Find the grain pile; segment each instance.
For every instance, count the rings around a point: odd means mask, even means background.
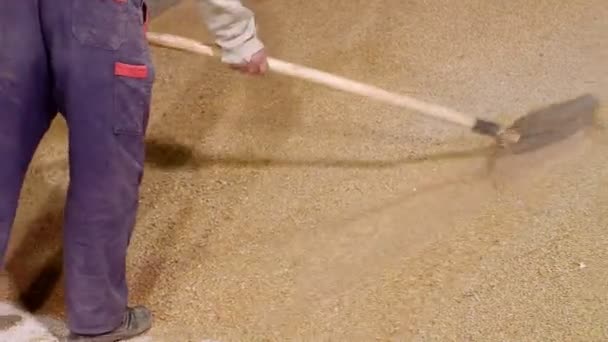
[[[278,76],[261,81],[241,77],[207,59],[164,50],[154,50],[158,75],[150,130],[149,163],[142,190],[142,206],[129,260],[132,300],[149,303],[157,316],[153,337],[160,341],[216,339],[221,341],[300,340],[509,341],[602,341],[608,339],[605,323],[608,318],[608,235],[604,232],[608,222],[608,143],[603,132],[574,136],[543,153],[500,159],[500,167],[488,168],[488,159],[477,151],[483,141],[458,130],[358,98]],[[608,4],[600,0],[556,4],[552,1],[409,1],[352,1],[251,1],[259,16],[260,29],[273,55],[449,105],[471,113],[506,119],[513,113],[590,90],[607,101],[606,53]],[[65,133],[60,121],[45,139],[28,177],[13,250],[35,256],[20,275],[22,284],[57,251],[57,202],[62,196]],[[189,0],[151,23],[153,29],[206,40],[205,32]],[[61,292],[58,286],[39,313],[57,315],[62,311]],[[39,241],[23,240],[33,222],[48,222]],[[605,124],[608,113],[604,107],[600,114]]]

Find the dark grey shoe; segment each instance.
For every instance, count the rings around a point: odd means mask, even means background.
[[[2,331],[7,330],[16,325],[23,320],[23,317],[22,317],[18,315],[11,314],[9,315],[0,315],[0,331]]]
[[[152,314],[148,309],[142,306],[137,306],[132,308],[128,308],[125,317],[123,324],[118,328],[106,334],[89,336],[90,335],[81,335],[69,334],[67,341],[69,342],[73,341],[90,342],[115,342],[127,340],[141,335],[150,329],[152,324]]]

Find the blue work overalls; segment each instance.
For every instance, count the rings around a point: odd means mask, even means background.
[[[39,143],[57,113],[63,114],[69,129],[70,180],[65,211],[64,250],[65,297],[70,331],[81,334],[99,334],[116,328],[124,317],[128,294],[125,274],[127,249],[135,222],[144,163],[144,137],[147,127],[154,72],[145,33],[145,6],[142,0],[8,0],[0,2],[0,257],[5,254],[25,173]]]

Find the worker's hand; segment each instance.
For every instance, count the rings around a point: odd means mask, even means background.
[[[265,73],[268,69],[268,65],[267,56],[265,48],[263,48],[253,55],[248,63],[243,64],[231,65],[232,68],[240,71],[246,74],[255,75],[260,75]]]

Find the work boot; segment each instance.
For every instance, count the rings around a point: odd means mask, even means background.
[[[142,306],[137,306],[132,308],[128,308],[122,325],[113,331],[99,335],[83,335],[69,334],[67,341],[69,342],[73,341],[90,342],[114,342],[126,340],[137,337],[150,329],[152,322],[152,314],[148,309]]]

